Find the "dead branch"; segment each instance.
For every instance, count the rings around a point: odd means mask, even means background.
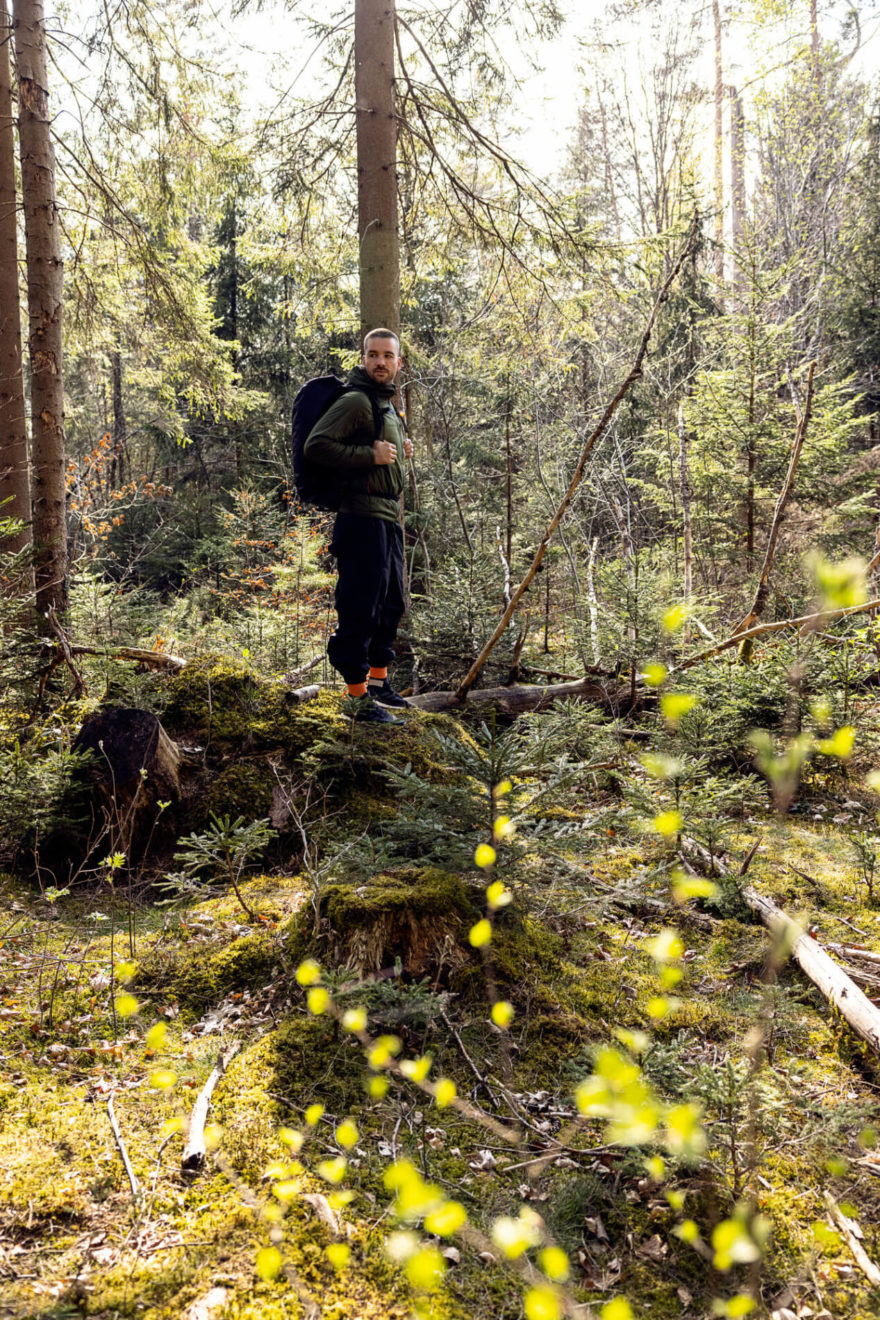
[[[862,1231],[857,1222],[844,1214],[832,1194],[827,1189],[824,1193],[824,1199],[830,1215],[847,1244],[855,1261],[873,1287],[880,1287],[880,1270],[868,1255],[860,1240]]]
[[[880,1055],[880,1012],[822,946],[810,936],[785,912],[751,886],[743,886],[739,891],[744,902],[757,915],[772,934],[781,938],[786,947],[791,946],[791,955],[827,1001],[834,1007],[876,1055]],[[733,870],[724,858],[714,855],[691,839],[685,839],[682,844],[714,873],[723,876],[733,876]]]
[[[310,673],[322,663],[325,657],[322,654],[317,656],[305,665],[287,673],[285,676],[285,680],[291,687],[300,682],[306,675]]]
[[[76,652],[66,631],[58,619],[54,606],[50,606],[46,612],[46,619],[52,631],[58,640],[58,657],[50,666],[41,684],[41,697],[46,678],[59,663],[66,663],[74,679],[74,693],[76,697],[88,695],[86,684],[80,672],[74,663],[73,656]]]
[[[743,900],[773,934],[780,935],[791,944],[791,955],[827,1001],[836,1008],[856,1033],[871,1049],[875,1054],[880,1055],[880,1012],[852,980],[816,940],[802,931],[789,915],[749,885],[741,890]]]
[[[630,371],[605,409],[597,425],[584,443],[568,488],[558,506],[538,547],[528,571],[513,593],[493,633],[483,648],[455,693],[456,701],[463,702],[503,634],[537,572],[549,545],[581,482],[588,457],[606,429],[618,407],[632,385],[640,376],[649,341],[661,307],[668,299],[670,290],[693,246],[696,237],[698,220],[696,215],[687,240],[672,268],[651,311],[639,348]]]
[[[73,655],[89,655],[144,664],[149,668],[169,670],[176,673],[183,669],[188,662],[183,658],[172,654],[141,648],[124,647],[111,650],[83,645],[75,645],[70,648]]]
[[[693,656],[686,658],[670,670],[670,674],[677,674],[738,645],[748,639],[781,631],[790,628],[798,628],[804,633],[811,632],[829,622],[880,608],[880,598],[874,598],[862,604],[829,611],[825,611],[774,622],[757,625],[744,632],[738,632],[710,648]]]
[[[880,965],[880,953],[853,946],[841,944],[830,944],[827,946],[836,953],[850,961],[860,961],[875,965]]]
[[[761,573],[751,608],[736,630],[740,633],[744,633],[758,622],[763,612],[769,593],[769,581],[774,561],[782,520],[793,489],[796,472],[811,415],[815,362],[810,362],[804,407],[799,418],[794,440],[792,444],[786,477],[776,503]],[[753,649],[753,639],[747,638],[740,648],[740,662],[747,663],[751,660]]]
[[[441,1010],[441,1016],[447,1028],[453,1036],[461,1054],[473,1073],[479,1085],[485,1092],[491,1104],[496,1108],[498,1104],[497,1099],[485,1077],[480,1072],[467,1050],[460,1035],[444,1010]]]
[[[203,1167],[206,1155],[205,1126],[213,1090],[240,1048],[240,1043],[236,1042],[225,1052],[221,1050],[217,1062],[195,1102],[190,1119],[187,1140],[181,1159],[181,1169],[188,1173],[196,1172]]]
[[[140,1188],[129,1158],[126,1146],[116,1119],[113,1102],[114,1098],[112,1091],[107,1098],[107,1113],[110,1124],[122,1161],[129,1182],[133,1200],[137,1201],[140,1196]]]

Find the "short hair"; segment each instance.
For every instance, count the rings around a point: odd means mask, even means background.
[[[370,331],[365,335],[363,343],[363,352],[366,353],[368,344],[372,339],[390,339],[394,340],[397,346],[397,354],[400,355],[400,339],[397,333],[385,327],[379,327]]]

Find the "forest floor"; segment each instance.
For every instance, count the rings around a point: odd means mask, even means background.
[[[439,866],[428,856],[388,861],[361,876],[275,866],[239,883],[250,918],[232,891],[217,883],[157,907],[155,889],[91,884],[48,902],[27,881],[6,876],[1,893],[8,917],[0,937],[0,1317],[249,1320],[318,1315],[339,1320],[433,1315],[444,1320],[522,1320],[524,1290],[541,1281],[534,1251],[508,1252],[487,1234],[498,1217],[517,1217],[568,1254],[572,1277],[559,1294],[571,1314],[598,1317],[614,1297],[626,1297],[636,1317],[712,1316],[732,1297],[751,1294],[761,1315],[867,1320],[880,1310],[880,1298],[829,1217],[827,1193],[845,1210],[869,1258],[880,1261],[880,1150],[877,1146],[878,1065],[793,964],[775,965],[768,936],[745,909],[732,880],[709,900],[674,903],[669,882],[677,842],[619,828],[620,793],[611,777],[596,775],[528,806],[509,863],[500,847],[497,873],[514,893],[486,950],[471,948],[467,930],[484,912],[485,875],[472,865]],[[849,841],[861,807],[827,779],[801,794],[795,815],[755,808],[729,825],[724,846],[737,864],[757,841],[748,881],[806,924],[821,943],[880,951],[880,921]],[[337,698],[295,716],[333,733],[311,758],[349,759],[347,774],[333,778],[321,808],[338,829],[367,839],[397,811],[405,791],[375,774],[377,760],[443,788],[443,739],[456,737],[454,720],[410,713],[404,734],[345,735]],[[579,1114],[574,1092],[606,1046],[638,1061],[644,1083],[663,1105],[699,1104],[706,1150],[652,1161],[659,1143],[620,1144],[599,1114]],[[395,1232],[387,1170],[402,1159],[467,1211],[468,1227],[452,1237],[408,1225],[444,1254],[445,1275],[431,1293],[388,1256]],[[372,1094],[364,1041],[329,1014],[311,1013],[295,971],[307,954],[319,959],[338,1011],[364,1004],[371,1038],[395,1034],[407,1059],[432,1058],[430,1078],[452,1078],[465,1105],[439,1107],[423,1085],[396,1072],[385,1095]],[[202,1172],[184,1173],[180,1160],[192,1105],[224,1049],[238,1047],[212,1097],[210,1150]],[[719,1222],[758,1211],[768,1221],[762,1259],[716,1269],[709,1243]],[[680,981],[669,998],[653,941],[674,926],[681,935]],[[207,780],[232,784],[242,765],[233,729]],[[501,998],[516,1010],[508,1031],[489,1020],[490,1002]],[[248,766],[262,773],[267,754],[257,738]],[[875,996],[880,980],[865,963],[860,982]],[[223,711],[212,704],[215,738]]]

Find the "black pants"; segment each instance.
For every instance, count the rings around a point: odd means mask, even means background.
[[[363,515],[339,513],[336,518],[330,550],[337,560],[338,574],[335,596],[338,624],[328,643],[327,653],[332,665],[348,684],[363,682],[370,667],[385,667],[394,660],[393,644],[404,609],[403,584],[403,531],[398,523]]]

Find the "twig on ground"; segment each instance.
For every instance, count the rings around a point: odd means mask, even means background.
[[[498,1102],[486,1079],[480,1072],[464,1045],[460,1035],[444,1010],[441,1010],[441,1018],[451,1033],[463,1057],[493,1106],[497,1107]]]
[[[140,1194],[140,1188],[129,1158],[126,1146],[116,1119],[113,1102],[114,1098],[112,1091],[107,1098],[107,1113],[110,1124],[123,1164],[129,1182],[133,1200],[138,1201]]]
[[[867,1254],[859,1239],[861,1231],[857,1223],[844,1214],[832,1194],[826,1190],[824,1194],[825,1203],[833,1220],[847,1244],[856,1263],[874,1287],[880,1286],[880,1270]]]

